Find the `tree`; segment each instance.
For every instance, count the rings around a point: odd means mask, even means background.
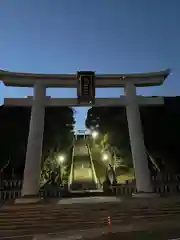
[[[10,107],[1,106],[0,109],[0,146],[1,158],[0,165],[3,166],[10,159],[10,163],[6,170],[6,175],[10,176],[13,168],[15,168],[17,172],[22,171],[22,170],[24,166],[24,157],[26,152],[27,140],[28,133],[29,129],[30,109],[31,108],[26,108],[14,107],[10,108]]]
[[[73,130],[73,126],[75,122],[73,116],[73,111],[71,108],[63,107],[60,108],[58,107],[49,108],[51,107],[47,108],[46,108],[45,129],[44,133],[43,146],[43,161],[48,156],[50,151],[57,152],[59,152],[65,150],[69,152],[71,147],[74,135]]]
[[[167,172],[180,172],[179,151],[179,147],[180,127],[179,123],[180,119],[180,97],[166,97],[164,106],[156,107],[145,107],[141,108],[141,116],[143,128],[144,130],[145,142],[147,149],[156,161],[162,171]]]
[[[124,108],[120,108],[112,107],[110,108],[105,107],[101,108],[93,108],[89,109],[87,116],[86,123],[87,128],[91,129],[92,128],[97,130],[100,134],[101,135],[105,136],[105,139],[103,140],[111,151],[116,152],[116,155],[120,157],[123,160],[130,166],[132,166],[132,159],[131,155],[129,138],[128,129],[125,110]]]
[[[146,106],[140,107],[141,118],[144,135],[145,145],[147,150],[156,162],[160,169],[165,172],[180,172],[179,151],[180,123],[180,97],[166,97],[164,106]],[[126,117],[126,111],[124,107],[105,107],[101,108],[93,108],[89,109],[86,121],[86,126],[90,129],[94,128],[102,134],[108,134],[109,140],[109,146],[117,148],[118,156],[123,162],[130,167],[132,167],[132,160],[129,137],[127,120]]]
[[[14,167],[15,174],[22,178],[24,168],[27,143],[29,131],[29,124],[30,120],[31,108],[29,107],[12,107],[0,106],[0,149],[1,155],[0,166],[3,167],[10,158],[10,163],[6,171],[6,175],[11,176],[12,170]],[[45,111],[45,123],[43,144],[42,159],[42,166],[44,161],[44,160],[50,156],[52,152],[63,151],[68,149],[68,154],[70,154],[70,148],[67,148],[72,144],[73,136],[73,123],[74,125],[73,111],[71,108],[65,107],[47,107]]]

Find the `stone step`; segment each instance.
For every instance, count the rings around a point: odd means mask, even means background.
[[[91,204],[87,203],[83,204],[69,204],[65,205],[61,204],[58,205],[54,204],[21,205],[5,206],[0,209],[0,237],[10,236],[15,235],[15,236],[33,234],[42,233],[63,231],[71,229],[72,230],[94,228],[107,226],[108,222],[108,216],[111,216],[112,224],[130,224],[138,222],[151,221],[157,220],[162,221],[173,218],[179,218],[180,210],[180,205],[178,201],[173,203],[163,202],[159,203],[151,201],[147,203],[147,201],[139,203],[126,201],[128,202],[101,203]]]
[[[0,208],[0,216],[1,214],[14,213],[31,213],[35,212],[42,213],[47,213],[49,210],[51,213],[58,212],[64,213],[73,212],[84,212],[82,213],[89,211],[97,211],[97,210],[101,212],[109,210],[114,211],[126,212],[147,211],[166,209],[168,210],[171,209],[180,209],[180,205],[179,203],[175,204],[164,204],[148,205],[150,204],[144,205],[137,205],[133,203],[130,204],[130,205],[118,202],[110,203],[103,202],[101,203],[84,203],[62,204],[57,204],[57,202],[53,203],[55,204],[32,204],[4,205],[4,206]]]
[[[151,199],[146,199],[144,200],[128,198],[117,198],[113,196],[103,196],[99,197],[87,197],[80,198],[81,202],[77,203],[73,203],[71,206],[73,208],[78,208],[76,207],[82,208],[86,207],[87,203],[82,201],[83,200],[90,199],[88,200],[93,201],[93,199],[97,199],[99,198],[101,201],[94,204],[93,208],[99,208],[103,203],[103,208],[116,206],[114,207],[129,208],[139,208],[160,207],[158,206],[164,207],[168,206],[166,207],[180,206],[180,198],[177,199],[179,200],[174,201],[170,199],[169,202],[167,198]],[[17,204],[22,208],[18,208],[20,209],[27,208],[25,209],[42,208],[49,208],[54,209],[55,207],[59,208],[59,205],[57,205],[57,202],[60,202],[62,200],[69,200],[69,198],[66,199],[62,198],[50,198],[47,200],[42,201],[44,202],[33,204]],[[1,210],[8,209],[13,209],[18,210],[17,205],[13,204],[13,201],[9,201],[1,207]],[[69,210],[71,205],[66,204],[67,205],[63,205],[63,208],[68,208]],[[113,199],[117,199],[118,203],[111,200]],[[89,201],[88,204],[90,204]]]
[[[86,218],[88,213],[88,217],[92,217],[96,216],[96,217],[105,215],[108,213],[112,215],[124,216],[128,215],[137,215],[141,214],[145,215],[152,214],[161,213],[165,214],[171,212],[175,213],[179,213],[180,212],[180,208],[165,208],[163,209],[135,209],[127,211],[123,210],[116,209],[102,210],[101,209],[97,212],[98,211],[92,211],[91,209],[84,211],[80,211],[76,210],[72,211],[67,211],[59,209],[58,210],[40,211],[36,210],[32,211],[26,211],[22,212],[18,211],[12,211],[0,212],[0,221],[3,219],[10,218],[12,219],[17,217],[22,218],[36,218],[34,217],[42,218],[46,218],[44,217],[50,218],[54,218],[58,217],[70,219],[72,215],[78,218],[82,217]]]
[[[57,218],[52,219],[48,218],[27,218],[19,218],[15,219],[7,218],[7,219],[3,221],[2,219],[0,222],[0,229],[7,227],[11,228],[13,226],[25,226],[34,224],[35,225],[39,225],[48,223],[49,224],[72,224],[77,223],[79,224],[84,223],[103,222],[107,222],[108,217],[107,216],[99,217],[96,218],[94,215],[94,217],[82,218],[74,218],[74,216],[72,217],[75,219],[69,219],[71,218],[66,219],[62,218],[63,219]],[[139,220],[140,219],[149,219],[154,217],[154,218],[158,217],[162,217],[177,216],[180,212],[171,212],[165,213],[165,214],[161,212],[162,213],[154,213],[146,215],[140,214],[131,216],[129,215],[123,215],[111,216],[111,221],[113,222],[120,221],[122,222],[127,220],[130,221],[135,219]]]
[[[77,224],[79,223],[73,224],[67,224],[61,225],[63,224],[50,225],[52,224],[46,225],[35,225],[37,226],[32,225],[25,227],[27,228],[23,228],[7,229],[1,229],[0,232],[0,240],[4,237],[11,237],[12,240],[12,236],[22,236],[26,237],[31,235],[32,236],[36,234],[58,233],[63,232],[70,231],[68,230],[74,231],[78,231],[92,229],[100,229],[107,228],[108,230],[108,224],[106,223],[100,223],[96,222],[94,223],[89,223]],[[164,220],[164,217],[158,217],[155,219],[148,219],[148,221],[145,219],[138,221],[138,224],[141,225],[148,223],[148,224],[155,221],[160,222]],[[121,227],[125,227],[129,226],[129,222],[123,222],[125,223],[119,222],[118,221],[113,223],[115,227],[116,226],[120,225]],[[177,222],[177,217],[172,216],[167,219],[169,221],[174,222],[172,221]],[[137,224],[137,221],[135,221],[130,223],[133,226]]]
[[[108,214],[114,217],[117,216],[117,217],[122,216],[132,216],[130,215],[137,216],[141,215],[146,216],[150,215],[163,214],[175,213],[179,214],[180,210],[179,208],[173,208],[171,209],[145,210],[135,209],[132,211],[115,211],[110,209],[96,212],[94,212],[90,210],[85,212],[73,211],[69,212],[69,211],[65,212],[61,211],[62,210],[52,212],[50,211],[44,211],[46,212],[39,211],[25,212],[12,212],[8,212],[0,213],[0,222],[9,219],[13,220],[14,219],[24,219],[22,220],[29,219],[56,219],[60,218],[66,220],[72,220],[72,216],[77,219],[86,219],[88,215],[88,219],[90,218],[94,218],[96,215],[96,219],[101,217],[109,215]]]
[[[5,228],[3,227],[12,228],[12,226],[28,226],[29,224],[32,225],[32,224],[40,226],[40,225],[53,224],[62,224],[60,225],[67,224],[73,224],[94,223],[103,223],[108,221],[108,217],[106,216],[97,218],[96,217],[92,218],[82,218],[76,219],[78,218],[70,219],[55,219],[57,218],[51,219],[47,218],[43,219],[37,218],[25,218],[27,219],[21,218],[23,219],[18,218],[13,220],[11,219],[10,218],[3,221],[2,219],[0,222],[0,229],[1,229]],[[161,212],[162,213],[156,213],[145,215],[142,214],[130,216],[131,215],[115,216],[111,216],[111,221],[114,222],[122,222],[127,220],[130,221],[135,219],[139,220],[140,219],[149,219],[159,217],[164,217],[175,216],[179,215],[180,212],[171,212],[165,213],[165,214]]]
[[[105,226],[103,225],[101,226],[96,224],[92,224],[82,225],[78,227],[77,225],[73,226],[72,225],[60,226],[61,225],[55,226],[51,226],[49,225],[41,227],[39,226],[35,226],[37,227],[32,226],[32,225],[25,229],[16,229],[10,230],[11,229],[2,230],[1,228],[0,235],[0,239],[4,237],[21,236],[25,236],[30,235],[32,236],[36,234],[40,234],[55,233],[64,231],[68,231],[69,229],[73,230],[77,230],[94,228],[98,227],[101,228]]]
[[[90,221],[106,219],[110,215],[112,219],[120,219],[127,218],[131,219],[132,217],[134,218],[138,218],[152,216],[157,217],[155,216],[162,215],[167,216],[171,214],[171,215],[175,215],[180,214],[180,210],[170,210],[166,211],[145,212],[121,213],[114,213],[110,212],[110,211],[99,214],[100,213],[95,214],[91,214],[87,215],[87,214],[82,215],[74,214],[64,216],[59,213],[59,214],[54,215],[50,214],[44,215],[37,214],[33,215],[18,215],[18,214],[14,216],[10,215],[6,216],[0,216],[0,224],[12,223],[19,222],[24,224],[25,223],[31,221],[31,222],[46,221],[52,222],[54,221],[59,222],[63,221],[64,222],[85,221]]]
[[[31,214],[17,215],[19,214],[14,215],[8,214],[7,216],[3,215],[0,215],[0,224],[3,222],[9,222],[9,221],[13,222],[17,221],[21,222],[26,221],[45,221],[43,220],[52,221],[61,221],[58,219],[63,219],[63,221],[68,221],[70,222],[76,220],[80,220],[87,221],[88,217],[88,220],[101,219],[105,219],[109,216],[111,216],[111,218],[125,218],[133,216],[135,217],[142,216],[149,217],[147,216],[165,215],[163,216],[170,214],[180,214],[180,210],[178,208],[177,210],[173,209],[175,210],[159,211],[145,212],[143,211],[127,213],[114,213],[110,211],[109,211],[101,213],[92,214],[94,213],[84,214],[76,214],[72,213],[68,215],[62,215],[61,213],[57,214],[53,214],[49,213],[45,214],[39,214],[38,212],[35,214]]]

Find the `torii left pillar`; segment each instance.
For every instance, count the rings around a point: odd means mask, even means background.
[[[25,163],[23,183],[21,198],[16,199],[16,203],[30,203],[37,202],[40,200],[39,196],[40,180],[41,160],[42,152],[43,136],[44,128],[45,108],[46,88],[42,83],[37,81],[34,86],[34,94],[32,106],[30,124],[28,140],[26,155],[26,159]]]

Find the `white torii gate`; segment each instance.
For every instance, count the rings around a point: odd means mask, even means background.
[[[24,172],[22,194],[23,198],[15,200],[17,203],[28,202],[37,202],[40,185],[40,179],[41,161],[42,149],[44,126],[45,106],[80,106],[77,99],[65,98],[67,99],[62,99],[46,97],[46,88],[50,87],[67,88],[77,88],[77,78],[76,74],[72,75],[41,74],[23,73],[0,71],[0,78],[6,86],[33,87],[34,89],[34,95],[25,99],[9,98],[4,98],[4,104],[10,106],[32,106],[30,124]],[[126,108],[127,117],[130,139],[132,155],[136,178],[136,182],[137,192],[140,193],[139,196],[143,196],[149,193],[153,193],[153,190],[146,152],[141,124],[139,109],[139,105],[162,105],[164,101],[163,97],[142,97],[136,95],[136,87],[142,87],[162,85],[165,80],[170,73],[169,69],[164,71],[153,73],[140,74],[96,75],[95,80],[95,88],[112,88],[123,87],[125,95],[118,98],[96,98],[94,104],[89,104],[92,106],[125,106]]]

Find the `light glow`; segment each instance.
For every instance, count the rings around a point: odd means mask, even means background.
[[[92,137],[93,139],[97,138],[99,134],[98,133],[97,131],[93,131],[92,133]]]
[[[64,163],[65,159],[65,156],[61,155],[58,156],[58,161],[60,164]]]
[[[104,153],[102,156],[102,160],[105,161],[109,160],[108,159],[108,154]]]

